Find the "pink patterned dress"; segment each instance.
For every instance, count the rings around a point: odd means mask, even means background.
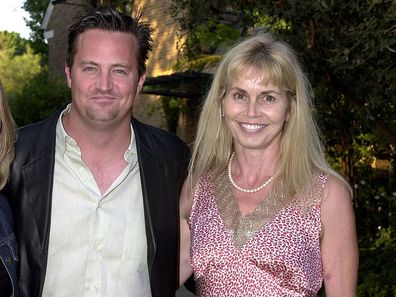
[[[326,181],[326,176],[319,175],[313,187],[306,194],[312,196],[311,203],[303,209],[297,197],[282,206],[276,203],[276,198],[267,198],[263,204],[259,206],[253,214],[242,218],[239,214],[239,210],[233,197],[232,187],[224,176],[214,182],[205,176],[199,180],[195,189],[194,200],[189,221],[192,239],[191,244],[191,262],[194,272],[198,296],[202,297],[215,296],[250,296],[254,297],[263,296],[267,297],[276,296],[315,296],[322,285],[323,277],[320,248],[321,225],[320,216],[320,204],[323,193],[323,187]]]

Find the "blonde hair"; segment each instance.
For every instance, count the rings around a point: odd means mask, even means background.
[[[16,126],[11,114],[8,103],[6,99],[4,91],[0,81],[0,189],[3,189],[8,179],[10,171],[11,164],[14,158],[15,152],[14,147],[16,134],[15,130]]]
[[[294,51],[288,44],[276,38],[271,33],[265,33],[240,41],[228,51],[219,65],[213,79],[212,84],[203,106],[199,121],[189,169],[189,176],[192,181],[205,173],[216,177],[226,170],[228,161],[233,149],[233,140],[229,130],[221,114],[222,100],[231,81],[252,67],[266,82],[270,82],[287,91],[290,102],[290,112],[288,121],[284,126],[275,176],[279,192],[289,197],[301,192],[314,182],[314,176],[319,170],[337,177],[347,184],[327,163],[317,127],[312,114],[312,100],[313,94],[309,81],[305,75]]]

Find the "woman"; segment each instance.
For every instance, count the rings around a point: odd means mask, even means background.
[[[225,56],[218,68],[201,113],[189,171],[189,176],[183,188],[181,199],[181,261],[180,278],[182,283],[194,271],[198,296],[315,296],[324,282],[326,296],[355,296],[357,279],[358,253],[351,193],[348,183],[329,166],[325,159],[317,128],[311,113],[311,92],[309,83],[292,49],[286,44],[268,33],[249,38],[233,47]]]
[[[17,252],[15,236],[12,231],[12,215],[6,199],[1,193],[0,196],[0,297],[18,296],[16,277],[16,270]],[[15,129],[14,122],[10,113],[9,107],[5,97],[2,85],[0,84],[0,161],[0,190],[2,190],[7,181],[12,161],[14,157]]]

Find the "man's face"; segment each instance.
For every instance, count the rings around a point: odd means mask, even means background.
[[[133,102],[136,96],[142,89],[146,74],[138,75],[138,65],[136,55],[136,42],[132,34],[128,33],[114,32],[104,31],[96,29],[90,29],[81,34],[78,38],[76,45],[76,53],[74,57],[74,62],[71,68],[66,66],[65,70],[67,78],[68,85],[71,89],[72,95],[72,104],[71,115],[78,118],[81,123],[96,126],[111,125],[130,122]]]

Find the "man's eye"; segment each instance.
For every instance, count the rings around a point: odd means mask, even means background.
[[[115,71],[114,69],[114,73],[120,76],[126,76],[127,74],[128,73],[124,70],[120,69],[116,69]]]
[[[83,70],[85,72],[92,72],[96,71],[96,68],[92,67],[84,67]]]

